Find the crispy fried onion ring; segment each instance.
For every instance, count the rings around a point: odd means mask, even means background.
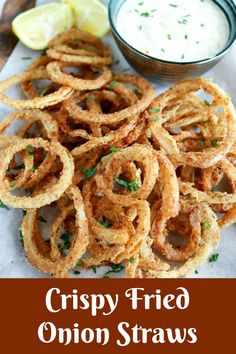
[[[152,226],[152,237],[154,240],[154,248],[158,250],[160,254],[170,261],[185,261],[194,256],[195,256],[200,246],[201,229],[201,225],[198,205],[190,205],[186,203],[181,203],[180,213],[175,219],[171,219],[167,221],[160,212],[157,212],[154,222]],[[171,242],[167,241],[167,237],[170,232],[175,233],[179,233],[179,238],[188,237],[187,243],[181,246],[174,247]]]
[[[133,264],[128,266],[127,274],[129,277],[150,278],[176,278],[185,277],[190,274],[202,264],[205,263],[213,251],[218,246],[220,235],[220,230],[214,213],[208,205],[204,203],[194,205],[194,199],[191,200],[193,210],[196,205],[199,208],[198,213],[198,217],[202,226],[207,222],[208,227],[202,227],[199,237],[200,244],[197,251],[194,256],[190,257],[188,260],[179,262],[174,262],[170,264],[155,255],[155,246],[153,251],[152,246],[152,242],[149,238],[146,243],[141,247],[140,252],[137,256]],[[190,199],[181,199],[181,206],[184,203],[189,203]]]
[[[114,131],[108,134],[103,137],[98,138],[94,138],[90,140],[82,145],[74,148],[71,152],[75,159],[79,158],[84,154],[96,148],[100,148],[106,146],[108,146],[114,144],[118,144],[122,139],[124,142],[124,146],[128,134],[134,130],[136,126],[139,116],[137,115],[135,116],[130,118],[127,123],[122,125],[121,127]]]
[[[10,125],[14,122],[20,120],[26,120],[26,124],[20,130],[17,135],[18,136],[24,138],[26,133],[32,126],[36,122],[40,122],[46,134],[45,135],[47,139],[52,140],[56,140],[59,138],[59,134],[57,122],[48,114],[39,110],[21,110],[21,111],[10,113],[0,124],[0,133],[5,132]],[[24,168],[20,170],[18,176],[14,176],[14,180],[10,181],[15,184],[15,188],[28,188],[32,186],[47,175],[50,168],[56,159],[55,155],[49,153],[40,165],[36,166],[37,170],[32,172],[32,168],[34,165],[34,160],[33,156],[24,151],[22,157]],[[11,140],[8,140],[8,146],[4,136],[0,136],[0,142],[4,140],[4,147],[9,146],[12,142]]]
[[[158,174],[159,166],[154,151],[147,147],[136,144],[134,145],[114,154],[105,166],[101,173],[95,176],[95,179],[98,186],[107,198],[117,205],[129,206],[136,202],[136,199],[144,200],[147,199],[154,187]],[[133,164],[134,172],[130,177],[127,173],[127,178],[131,177],[134,180],[137,180],[137,185],[133,191],[129,191],[124,189],[118,193],[114,190],[114,184],[117,184],[119,177],[123,174],[126,178],[126,168],[129,164]],[[139,168],[136,167],[135,162],[139,164]],[[141,172],[143,177],[142,182],[140,176]],[[144,172],[142,173],[142,168],[144,169]]]
[[[24,139],[18,142],[13,146],[11,146],[4,150],[4,155],[2,158],[0,169],[0,199],[8,205],[12,207],[25,209],[38,208],[50,204],[59,198],[71,184],[74,172],[74,164],[72,158],[64,147],[59,143],[55,141],[53,142],[46,141],[40,138],[35,139]],[[23,196],[23,197],[12,195],[11,191],[15,189],[15,185],[12,185],[5,177],[6,171],[15,154],[23,150],[27,149],[27,146],[38,149],[42,148],[46,151],[59,157],[63,165],[62,171],[57,183],[47,190],[32,197]]]
[[[59,35],[49,44],[48,55],[40,57],[23,73],[0,83],[0,100],[14,107],[28,109],[12,113],[0,123],[0,200],[3,205],[28,210],[22,225],[23,242],[28,260],[35,267],[56,277],[67,277],[70,270],[74,268],[74,274],[79,274],[79,267],[92,269],[96,266],[112,266],[111,273],[116,273],[124,269],[127,278],[181,277],[186,276],[204,262],[218,245],[220,229],[236,221],[235,116],[229,97],[213,83],[204,79],[185,80],[153,100],[153,87],[144,79],[133,75],[112,74],[107,66],[112,63],[112,55],[100,40],[88,34],[72,29]],[[27,100],[13,100],[4,93],[13,84],[19,84]],[[232,190],[221,188],[226,176]],[[218,211],[222,214],[217,218]]]
[[[60,127],[64,134],[73,137],[82,137],[85,139],[91,139],[95,137],[101,137],[108,134],[112,130],[107,126],[102,126],[96,123],[91,123],[87,124],[83,121],[81,122],[77,119],[75,120],[71,117],[66,109],[65,109],[63,104],[57,117],[58,122],[59,120]],[[85,93],[82,98],[81,98],[86,105],[88,111],[102,113],[102,102],[109,104],[111,110],[115,109],[119,109],[124,104],[123,100],[118,95],[113,92],[106,90],[100,91],[92,91],[92,93]],[[69,121],[72,121],[74,125],[82,124],[83,128],[72,129],[69,124]],[[87,125],[87,129],[83,126]],[[124,125],[124,122],[120,123]],[[112,125],[111,128],[115,128]]]
[[[112,203],[104,197],[99,197],[98,189],[94,181],[90,181],[84,185],[83,192],[85,203],[85,208],[88,219],[90,234],[90,243],[88,249],[91,256],[83,259],[83,263],[87,267],[95,264],[100,265],[110,262],[118,264],[124,260],[133,257],[139,250],[143,242],[147,238],[150,227],[150,209],[146,201],[136,201],[133,205],[128,208],[116,205]],[[96,202],[93,202],[94,198]]]
[[[47,113],[40,110],[34,109],[31,110],[23,110],[11,113],[4,120],[0,122],[0,133],[1,133],[5,132],[12,123],[19,120],[24,120],[30,123],[29,127],[30,126],[35,122],[41,122],[42,125],[46,133],[46,135],[47,139],[52,140],[58,140],[59,138],[59,131],[57,122]],[[22,132],[23,132],[21,129],[20,137],[23,137]],[[0,139],[2,138],[1,136]]]
[[[86,248],[88,244],[88,229],[87,220],[84,209],[83,200],[79,190],[76,186],[71,186],[66,193],[73,201],[73,204],[62,210],[52,226],[51,247],[49,247],[47,243],[43,241],[39,231],[38,220],[38,209],[29,210],[24,218],[21,228],[24,241],[24,247],[28,261],[34,266],[43,272],[49,273],[56,277],[66,277],[68,270],[75,267],[77,262],[83,255],[86,251]],[[60,230],[68,215],[73,212],[75,213],[75,229],[73,233],[73,237],[71,246],[67,255],[64,255],[60,252],[56,241]]]
[[[48,46],[47,55],[52,58],[65,62],[89,64],[108,65],[112,63],[112,54],[102,42],[96,37],[86,32],[82,32],[74,28],[72,29],[61,33],[57,36],[50,42]]]
[[[47,64],[54,60],[45,55],[42,55],[33,62],[27,69],[27,71],[31,71],[40,69],[44,70],[45,77],[43,78],[45,79],[49,79],[46,69]],[[23,81],[20,85],[20,87],[22,91],[27,98],[32,99],[36,97],[39,97],[40,95],[39,91],[33,86],[33,84],[32,80],[27,80],[29,81]],[[52,82],[50,85],[50,88],[52,88],[56,85]]]
[[[116,112],[107,114],[96,112],[90,112],[79,107],[77,103],[80,103],[83,96],[81,96],[76,93],[63,103],[65,107],[73,118],[82,121],[89,123],[108,124],[116,123],[121,121],[127,118],[135,115],[140,113],[146,109],[150,104],[153,98],[153,87],[144,79],[133,75],[119,74],[116,75],[115,74],[111,83],[107,85],[107,88],[112,87],[113,92],[119,92],[124,90],[124,83],[130,84],[137,88],[140,91],[141,95],[140,99],[137,99],[137,102],[133,103],[128,107]],[[135,97],[132,91],[133,96]]]
[[[235,113],[229,98],[218,86],[203,78],[184,80],[155,99],[149,108],[146,114],[152,134],[154,138],[160,146],[177,165],[187,165],[195,167],[206,168],[212,166],[230,151],[235,137],[235,130],[236,124]],[[211,104],[207,100],[203,101],[192,93],[202,90],[214,98]]]
[[[194,197],[200,203],[205,202],[211,205],[218,212],[225,213],[219,220],[219,224],[221,228],[228,226],[233,223],[236,219],[236,209],[235,205],[236,201],[236,167],[228,159],[224,158],[213,167],[203,171],[203,180],[202,187],[203,191],[197,189],[192,183],[184,182],[180,181],[180,188],[181,192],[185,195],[190,195]],[[212,186],[209,180],[212,176],[214,170],[220,171],[227,176],[230,183],[232,189],[232,193],[222,192],[216,190],[212,192],[212,187],[215,187],[218,183],[217,183]],[[219,178],[213,180],[219,182]]]
[[[12,86],[26,81],[33,80],[43,79],[47,76],[47,72],[45,75],[45,69],[39,69],[35,70],[28,71],[14,75],[14,76],[0,82],[0,101],[12,107],[19,109],[24,109],[35,108],[42,109],[56,104],[63,101],[69,97],[73,93],[73,89],[68,87],[61,87],[56,91],[46,96],[42,97],[36,97],[32,99],[24,100],[14,100],[3,93]]]
[[[70,87],[76,90],[91,90],[98,89],[105,85],[105,84],[111,80],[112,74],[110,70],[106,66],[100,67],[95,65],[94,67],[101,70],[102,73],[98,76],[92,79],[77,78],[72,75],[66,73],[62,71],[64,67],[68,66],[68,63],[61,62],[55,61],[47,65],[47,69],[49,76],[53,81],[62,85]],[[73,64],[73,66],[80,66],[80,64]]]

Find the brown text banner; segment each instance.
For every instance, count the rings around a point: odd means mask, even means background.
[[[84,353],[142,353],[146,350],[148,354],[157,353],[219,353],[234,348],[236,308],[235,304],[236,292],[236,280],[211,280],[207,279],[191,280],[127,280],[107,279],[49,280],[41,279],[33,280],[29,279],[9,280],[0,280],[1,325],[0,332],[2,352],[11,354],[22,350],[26,353],[43,354]]]

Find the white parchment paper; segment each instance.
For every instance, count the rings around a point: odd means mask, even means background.
[[[0,208],[0,278],[32,278],[47,277],[47,275],[39,272],[29,265],[25,259],[24,252],[20,243],[19,234],[19,229],[22,219],[22,210],[7,210]],[[192,277],[216,278],[218,277],[227,278],[232,278],[236,277],[236,225],[223,230],[219,248],[214,252],[219,254],[219,258],[217,262],[211,263],[209,262],[198,269],[198,274],[193,274]],[[212,70],[204,76],[208,78],[211,78],[227,92],[231,95],[233,103],[236,103],[236,45],[228,55]],[[0,80],[4,79],[8,77],[24,70],[40,53],[36,53],[25,47],[22,43],[18,43],[7,63],[0,74]],[[123,57],[116,46],[111,34],[109,34],[105,39],[114,52],[115,60],[120,59],[119,65],[114,65],[113,71],[118,71],[126,70],[132,74],[133,71]],[[98,269],[96,274],[92,271],[82,271],[79,277],[102,277],[108,268],[104,266],[102,269]],[[12,110],[6,106],[0,103],[0,118],[1,120]],[[168,87],[156,85],[156,94],[159,94]],[[11,95],[20,96],[19,90],[15,88],[9,91]],[[49,2],[49,1],[40,0],[36,3],[41,4]],[[30,57],[33,59],[23,61],[22,57]],[[2,5],[3,1],[0,1],[0,10]],[[120,273],[115,276],[120,277]]]

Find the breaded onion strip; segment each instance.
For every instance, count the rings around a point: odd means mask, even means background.
[[[114,261],[115,263],[119,263],[123,261],[125,259],[129,259],[136,255],[139,251],[139,250],[143,243],[147,239],[150,228],[150,210],[148,202],[144,201],[137,201],[135,202],[137,203],[132,206],[137,210],[137,215],[135,219],[136,224],[135,228],[135,232],[126,244],[125,247],[125,251],[120,254],[116,257]]]
[[[0,133],[3,133],[9,126],[12,122],[20,120],[24,120],[29,121],[30,124],[33,124],[35,122],[40,121],[42,124],[44,129],[45,129],[47,136],[48,139],[53,140],[58,140],[59,136],[59,131],[57,122],[47,113],[37,109],[33,109],[31,110],[22,110],[15,112],[9,114],[5,119],[0,122]]]
[[[63,32],[62,32],[55,37],[48,45],[47,55],[52,58],[65,62],[89,64],[108,65],[112,63],[112,54],[102,42],[101,40],[94,36],[86,32],[80,31],[74,28]],[[81,49],[73,49],[68,45],[76,41],[81,41],[94,47],[95,51],[88,53],[81,52]],[[97,52],[96,57],[92,54]]]
[[[26,120],[28,124],[23,128],[30,128],[35,122],[40,121],[42,125],[46,132],[46,135],[49,140],[57,140],[59,137],[59,132],[57,123],[48,113],[40,111],[41,110],[23,110],[11,113],[0,123],[0,133],[4,132],[9,126],[12,122],[20,120]],[[54,162],[57,157],[49,153],[40,165],[35,171],[31,171],[32,167],[34,167],[34,160],[33,156],[31,156],[24,152],[23,155],[24,168],[22,172],[18,178],[14,180],[15,188],[28,188],[32,186],[47,175],[49,171],[51,166]],[[25,129],[21,129],[20,131],[22,135]]]
[[[233,107],[230,103],[230,99],[219,87],[208,80],[201,78],[184,80],[161,95],[154,100],[146,113],[153,136],[168,155],[180,165],[187,165],[195,167],[206,168],[211,166],[218,162],[224,156],[230,151],[235,137],[236,121],[235,112]],[[176,128],[190,126],[200,122],[199,113],[197,113],[197,119],[193,120],[194,113],[190,110],[191,105],[187,112],[183,109],[182,116],[188,115],[184,119],[180,119],[181,123],[178,127],[178,120],[177,116],[178,104],[175,109],[173,106],[177,98],[183,96],[184,101],[185,95],[201,89],[214,97],[213,101],[211,105],[205,109],[212,120],[212,114],[211,110],[221,107],[224,109],[224,117],[227,125],[222,127],[224,134],[220,140],[214,147],[205,147],[199,151],[186,151],[177,145],[178,134],[176,139],[171,133],[171,129],[174,127]],[[207,117],[203,112],[202,121],[205,122]],[[206,134],[206,129],[202,127],[202,134]],[[222,116],[219,112],[218,119],[222,121]],[[168,116],[168,109],[171,110]],[[191,136],[194,138],[194,132]],[[154,118],[158,115],[158,119]],[[173,121],[173,125],[169,124]],[[200,100],[196,98],[197,102]]]
[[[59,216],[54,225],[52,243],[53,244],[51,253],[52,259],[50,255],[46,256],[39,248],[34,239],[35,228],[35,224],[38,223],[37,218],[38,213],[37,209],[29,210],[24,219],[21,228],[24,240],[24,248],[29,262],[34,266],[40,270],[47,273],[52,274],[57,277],[65,277],[68,270],[75,267],[78,260],[82,257],[86,250],[88,243],[88,232],[87,219],[85,215],[82,197],[78,188],[74,186],[68,190],[69,197],[72,197],[76,213],[76,233],[74,237],[72,245],[67,256],[63,256],[59,253],[55,251],[54,237],[63,220],[64,214],[63,217]]]
[[[128,107],[116,112],[106,114],[86,111],[79,107],[76,101],[73,96],[64,102],[65,107],[73,118],[82,121],[89,123],[110,124],[117,123],[129,117],[131,117],[144,111],[150,104],[153,98],[153,89],[150,83],[149,83],[143,78],[132,75],[118,74],[113,77],[114,82],[128,83],[134,85],[140,92],[142,96],[137,102]]]
[[[92,194],[92,189],[94,186],[94,180],[86,182],[83,188],[83,196],[85,205],[85,209],[88,220],[90,230],[93,235],[98,239],[104,242],[111,244],[124,244],[128,241],[129,235],[128,231],[126,228],[127,223],[123,223],[124,219],[125,219],[125,215],[120,206],[116,206],[111,203],[108,204],[107,208],[103,206],[104,211],[99,208],[100,213],[102,214],[106,211],[110,211],[114,220],[114,224],[110,227],[106,228],[100,224],[98,220],[95,218],[93,210],[94,207],[91,200]],[[106,201],[104,197],[103,205]]]
[[[1,162],[0,171],[0,199],[8,205],[12,207],[25,209],[38,208],[51,203],[59,198],[71,184],[74,173],[74,166],[73,159],[65,148],[59,143],[55,141],[51,142],[46,141],[40,138],[35,139],[24,139],[18,142],[14,145],[4,150],[4,156]],[[61,174],[57,183],[49,188],[46,192],[39,194],[33,197],[20,197],[12,195],[11,192],[12,189],[9,182],[5,180],[5,174],[10,162],[16,153],[26,149],[28,145],[32,146],[34,148],[42,148],[46,151],[59,157],[63,165],[63,168]]]
[[[31,80],[35,80],[45,78],[45,69],[39,69],[37,70],[33,70],[20,73],[11,77],[0,82],[0,101],[12,107],[19,109],[39,108],[40,109],[51,106],[63,101],[69,97],[73,93],[73,89],[68,87],[61,87],[55,92],[43,97],[36,97],[32,99],[24,100],[15,100],[11,98],[4,94],[4,91],[11,87],[11,86]]]
[[[102,72],[99,76],[89,80],[90,79],[77,78],[73,76],[62,71],[63,68],[69,65],[69,63],[55,61],[48,64],[47,69],[49,76],[51,80],[64,86],[70,87],[76,90],[82,91],[89,90],[99,89],[112,79],[112,74],[110,70],[105,66],[101,67],[96,67],[102,70]],[[73,66],[76,66],[74,63]]]
[[[220,168],[228,177],[232,186],[233,190],[233,194],[222,192],[218,192],[200,191],[193,187],[194,186],[190,183],[184,182],[179,182],[180,186],[181,194],[182,192],[185,196],[189,194],[195,198],[199,203],[204,202],[206,202],[210,204],[215,204],[222,203],[226,204],[231,203],[236,203],[236,167],[229,161],[225,158],[218,162],[216,166]]]
[[[153,150],[145,146],[137,144],[134,144],[133,146],[123,149],[113,155],[104,168],[103,172],[95,176],[95,179],[99,189],[101,189],[105,196],[111,201],[115,204],[126,206],[129,206],[136,203],[137,199],[145,200],[151,192],[156,182],[158,175],[159,168],[157,160],[155,154]],[[124,195],[113,192],[113,188],[114,184],[119,176],[122,172],[122,167],[133,161],[140,163],[143,167],[143,180],[137,191],[128,195]]]
[[[45,76],[49,76],[47,74],[46,68],[47,64],[51,62],[53,59],[45,55],[43,55],[39,57],[27,68],[27,71],[31,71],[36,70],[39,68],[45,70]],[[40,96],[39,92],[33,85],[32,80],[28,80],[30,81],[25,81],[20,84],[21,91],[22,91],[27,98],[32,99]]]
[[[168,227],[166,232],[163,227],[163,219],[160,213],[158,213],[153,224],[152,229],[152,236],[154,239],[154,248],[158,250],[162,256],[171,261],[185,261],[194,256],[195,256],[200,246],[201,232],[201,225],[200,220],[199,209],[198,205],[189,205],[181,202],[180,215],[188,215],[188,218],[191,231],[190,235],[186,235],[188,238],[187,243],[183,246],[179,246],[178,248],[174,248],[170,242],[166,238],[168,231]]]
[[[82,145],[74,148],[71,152],[72,156],[76,158],[80,157],[84,154],[92,150],[93,149],[114,144],[119,142],[123,139],[125,139],[130,132],[134,129],[139,118],[139,116],[135,116],[130,118],[128,122],[117,129],[117,131],[112,132],[107,135],[103,137],[98,138],[94,138]]]
[[[204,222],[207,220],[210,226],[209,228],[202,229],[202,236],[201,234],[202,241],[200,245],[199,249],[196,255],[185,262],[184,262],[179,266],[174,266],[172,270],[166,271],[155,271],[149,270],[147,276],[151,278],[174,278],[185,277],[196,270],[201,264],[205,263],[210,255],[218,245],[220,236],[220,230],[214,213],[210,207],[206,203],[199,204],[200,208],[201,221]]]

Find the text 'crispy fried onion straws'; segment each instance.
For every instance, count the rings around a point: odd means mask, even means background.
[[[229,97],[216,85],[205,79],[190,79],[179,83],[153,100],[153,87],[143,78],[132,75],[114,74],[108,66],[112,63],[112,54],[100,40],[86,33],[72,29],[60,34],[50,42],[47,54],[40,57],[23,73],[18,74],[0,83],[0,101],[20,110],[8,115],[0,124],[0,200],[6,206],[24,209],[25,214],[21,228],[21,238],[28,261],[39,270],[57,277],[67,277],[70,270],[74,269],[74,274],[80,274],[79,267],[90,268],[95,272],[97,266],[111,266],[105,277],[124,269],[126,277],[134,278],[175,277],[184,277],[204,263],[219,243],[220,229],[236,221],[236,173],[235,114]],[[13,99],[4,92],[12,86],[19,83],[26,99]]]

